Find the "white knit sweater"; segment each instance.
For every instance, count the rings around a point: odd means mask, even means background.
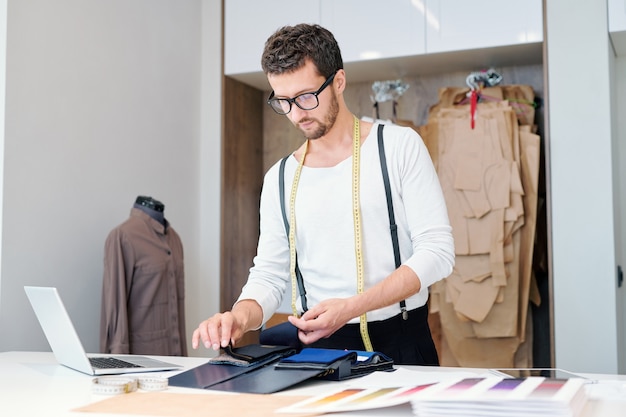
[[[402,263],[412,269],[421,281],[422,291],[406,300],[408,310],[423,306],[428,299],[428,286],[450,274],[454,263],[454,245],[445,202],[434,167],[423,141],[413,129],[387,124],[384,129],[384,142]],[[303,167],[297,191],[295,211],[296,217],[296,244],[299,264],[304,280],[309,308],[327,298],[349,297],[357,293],[356,262],[352,205],[352,157],[329,169]],[[238,300],[254,299],[262,306],[265,322],[277,309],[290,282],[288,241],[281,212],[279,196],[279,161],[265,175],[260,208],[260,235],[257,254],[247,282]],[[360,176],[360,199],[365,290],[386,278],[395,268],[386,199],[379,158],[376,124],[361,145]],[[298,163],[294,157],[289,157],[285,167],[285,202],[288,218],[291,186]],[[384,320],[400,313],[399,306],[395,304],[369,313],[368,321]]]

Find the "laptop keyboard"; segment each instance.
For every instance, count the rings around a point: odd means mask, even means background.
[[[94,368],[101,369],[108,369],[131,368],[141,368],[140,365],[135,364],[115,358],[111,357],[90,357],[89,360],[91,364]]]

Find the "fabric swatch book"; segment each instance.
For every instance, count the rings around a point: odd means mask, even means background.
[[[384,387],[369,387],[354,385],[313,397],[279,410],[282,413],[318,413],[341,412],[384,408],[397,406],[401,404],[410,404],[414,415],[418,417],[469,416],[525,417],[552,416],[575,417],[580,415],[587,399],[584,387],[584,380],[579,378],[565,379],[553,379],[541,377],[511,378],[492,377],[466,378],[408,386]]]
[[[304,348],[298,353],[294,355],[282,358],[276,366],[276,370],[288,370],[299,369],[320,370],[325,372],[318,378],[333,380],[342,380],[360,377],[376,371],[393,371],[393,360],[380,352],[372,352],[349,350],[314,348]]]

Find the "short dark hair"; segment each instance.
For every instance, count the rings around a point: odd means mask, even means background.
[[[298,24],[294,26],[285,26],[279,29],[267,39],[262,56],[261,63],[264,74],[280,74],[294,71],[304,66],[307,60],[312,60],[321,75],[326,78],[343,68],[343,62],[339,46],[332,33],[326,29],[316,24]]]

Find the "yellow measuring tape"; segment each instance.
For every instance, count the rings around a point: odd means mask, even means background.
[[[353,175],[353,214],[354,224],[355,246],[356,261],[357,269],[357,290],[358,294],[362,294],[364,289],[363,264],[362,250],[361,227],[360,196],[360,126],[359,119],[354,116],[353,149],[353,165],[352,169]],[[367,325],[367,319],[366,312],[360,316],[360,332],[366,351],[373,351],[372,344],[369,335]]]
[[[358,294],[363,293],[364,287],[361,224],[360,199],[360,122],[358,118],[354,116],[353,133],[353,162],[352,169],[353,177],[352,186],[353,196],[352,194],[356,260],[357,274],[357,290]],[[292,284],[292,302],[291,304],[294,316],[299,317],[296,306],[296,290],[297,286],[295,269],[296,261],[295,238],[295,201],[297,189],[301,173],[308,147],[308,139],[304,146],[303,155],[295,172],[290,197],[290,227],[289,236],[290,258],[290,272]],[[368,333],[366,312],[360,316],[360,331],[364,346],[367,351],[373,351],[373,347]]]
[[[297,286],[295,269],[296,265],[295,232],[296,225],[295,220],[295,203],[296,193],[300,177],[307,151],[309,142],[307,140],[304,145],[303,155],[295,172],[290,197],[290,218],[289,220],[290,224],[289,237],[290,259],[290,272],[292,284],[292,300],[291,304],[293,313],[295,317],[300,317],[296,308]]]

